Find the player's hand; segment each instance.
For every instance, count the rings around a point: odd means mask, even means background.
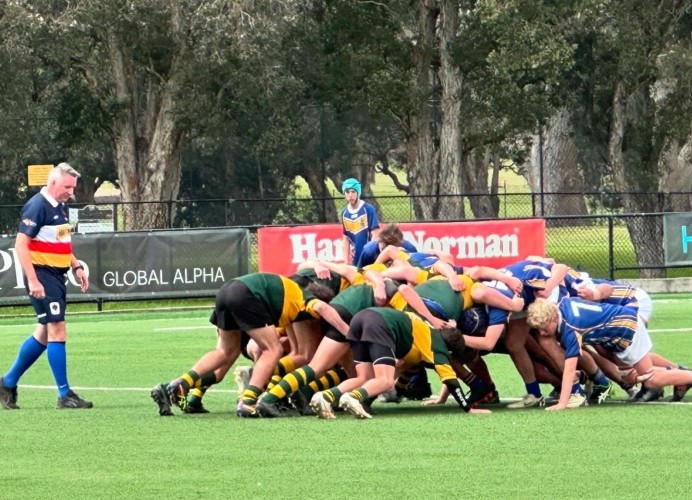
[[[387,304],[387,296],[385,286],[383,282],[376,284],[374,290],[374,294],[375,302],[377,306],[382,307]]]
[[[314,267],[314,270],[317,277],[321,279],[329,279],[330,277],[330,272],[328,268],[322,264],[318,263],[316,263]]]
[[[42,284],[37,279],[29,280],[29,295],[34,298],[41,299],[45,297],[45,290]]]
[[[463,291],[465,288],[465,283],[460,279],[458,275],[454,276],[448,280],[450,284],[450,285],[454,291],[459,292]]]
[[[483,409],[471,408],[468,413],[477,414],[488,414],[492,413],[491,410],[485,409]]]
[[[577,293],[578,297],[579,297],[586,300],[592,300],[594,299],[594,295],[593,290],[588,288],[589,287],[581,287],[577,289]]]
[[[422,406],[429,406],[442,405],[446,404],[447,398],[443,398],[438,396],[437,398],[433,398],[426,400],[421,403]]]
[[[546,411],[557,411],[564,410],[568,407],[566,405],[558,404],[551,406],[546,408]]]
[[[80,289],[83,294],[88,290],[89,286],[89,278],[87,274],[84,269],[79,269],[74,273],[76,278],[80,284]]]
[[[510,277],[507,284],[510,289],[516,294],[521,294],[521,293],[523,289],[523,285],[521,280],[515,277]]]
[[[513,308],[513,312],[519,312],[523,310],[525,303],[524,298],[519,295],[515,295],[512,299]]]

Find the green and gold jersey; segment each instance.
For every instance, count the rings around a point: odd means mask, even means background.
[[[439,276],[433,278],[424,283],[415,286],[414,289],[422,298],[433,301],[439,305],[446,314],[448,318],[457,320],[461,315],[462,311],[473,306],[473,300],[471,296],[472,290],[477,286],[481,286],[481,284],[472,280],[468,275],[460,274],[459,277],[465,286],[464,290],[460,292],[454,291],[446,278]]]
[[[375,306],[374,289],[374,284],[368,281],[362,284],[353,285],[338,294],[330,303],[330,305],[339,305],[345,309],[353,315],[365,309],[370,308]]]
[[[303,276],[314,282],[325,286],[331,290],[335,295],[352,285],[349,281],[340,275],[330,270],[330,277],[327,279],[318,278],[314,269],[306,269],[298,270],[296,274]]]
[[[446,344],[439,332],[414,313],[397,311],[391,308],[381,308],[377,307],[369,309],[381,315],[395,340],[395,357],[407,363],[413,365],[422,363],[427,366],[434,368],[442,382],[456,378],[456,374],[451,365]]]
[[[284,327],[295,321],[312,318],[320,318],[313,308],[317,300],[314,296],[301,288],[293,281],[283,276],[272,273],[251,273],[234,279],[243,282],[256,297],[266,304],[276,327]]]

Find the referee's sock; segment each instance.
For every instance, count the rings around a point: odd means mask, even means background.
[[[33,335],[30,335],[22,344],[19,349],[16,360],[8,372],[2,377],[4,385],[9,388],[15,388],[18,382],[21,377],[33,364],[42,354],[46,350],[46,346],[37,341]]]

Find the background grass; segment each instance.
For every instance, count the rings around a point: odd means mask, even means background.
[[[398,405],[375,403],[375,418],[362,422],[342,414],[333,422],[301,417],[275,420],[244,420],[234,417],[235,390],[230,377],[204,398],[212,414],[160,417],[148,394],[151,385],[178,376],[215,343],[214,331],[207,323],[208,309],[193,311],[69,316],[69,368],[71,383],[80,394],[96,403],[93,411],[55,411],[56,392],[44,357],[22,379],[19,400],[21,411],[0,411],[1,497],[14,499],[63,498],[280,498],[284,499],[367,498],[686,498],[692,475],[691,393],[684,404],[625,405],[617,402],[553,414],[540,409],[517,411],[498,408],[490,415],[462,415],[451,403],[443,407],[421,407],[417,401]],[[651,328],[656,351],[680,361],[692,362],[692,339],[688,320],[692,311],[689,295],[656,302]],[[13,360],[18,346],[34,327],[25,317],[0,321],[0,368],[4,370]],[[487,358],[502,398],[520,397],[525,389],[506,356],[492,355]]]

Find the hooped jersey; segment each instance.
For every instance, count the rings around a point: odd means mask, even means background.
[[[451,286],[448,280],[440,277],[433,278],[426,282],[414,287],[414,289],[423,300],[423,301],[433,314],[443,319],[451,319],[458,321],[463,311],[473,306],[473,300],[471,296],[472,290],[478,286],[482,286],[482,284],[475,281],[468,276],[462,274],[458,276],[465,286],[464,290],[460,292],[455,291]]]
[[[41,266],[56,272],[64,273],[70,269],[72,255],[71,228],[64,203],[57,202],[44,188],[40,192],[33,196],[23,207],[18,231],[30,237],[28,247],[32,264],[36,266]]]
[[[337,305],[342,307],[353,315],[363,310],[376,306],[374,295],[374,284],[368,281],[367,282],[349,287],[337,295],[330,301],[330,305]],[[391,305],[395,297],[390,297],[390,303]]]
[[[449,358],[447,346],[439,332],[433,328],[424,320],[413,313],[397,311],[391,308],[374,307],[369,309],[381,315],[395,341],[395,356],[408,364],[414,365],[422,363],[426,366],[434,369],[440,378],[442,382],[456,378],[456,374],[453,369]]]
[[[524,311],[536,298],[535,291],[545,288],[547,282],[552,275],[550,270],[551,265],[543,262],[524,260],[508,266],[499,270],[499,271],[519,279],[523,282],[522,297],[524,300]],[[486,306],[488,313],[490,326],[506,323],[509,318],[510,312],[493,306]],[[496,290],[511,299],[514,297],[514,293],[505,283],[494,280],[492,281],[483,281],[484,284]]]
[[[363,202],[357,210],[352,211],[348,205],[343,211],[341,215],[343,232],[349,239],[354,250],[354,253],[351,262],[355,264],[359,262],[361,252],[366,243],[370,241],[373,231],[379,227],[379,223],[376,211],[372,205]],[[344,256],[345,261],[349,262],[349,256]]]
[[[562,300],[558,305],[559,315],[558,327],[559,341],[564,348],[566,358],[579,356],[582,344],[599,345],[609,351],[616,352],[622,352],[630,346],[637,327],[638,321],[636,309],[599,302],[593,302],[574,297],[569,297]]]
[[[313,309],[317,299],[293,281],[283,276],[272,273],[251,273],[234,279],[245,284],[252,293],[267,306],[275,326],[284,327],[296,321],[320,317]]]
[[[639,308],[639,304],[636,295],[636,290],[635,288],[625,284],[603,279],[594,279],[593,282],[597,284],[609,284],[612,288],[612,292],[609,297],[602,299],[602,302],[621,306],[625,306],[633,308]]]

